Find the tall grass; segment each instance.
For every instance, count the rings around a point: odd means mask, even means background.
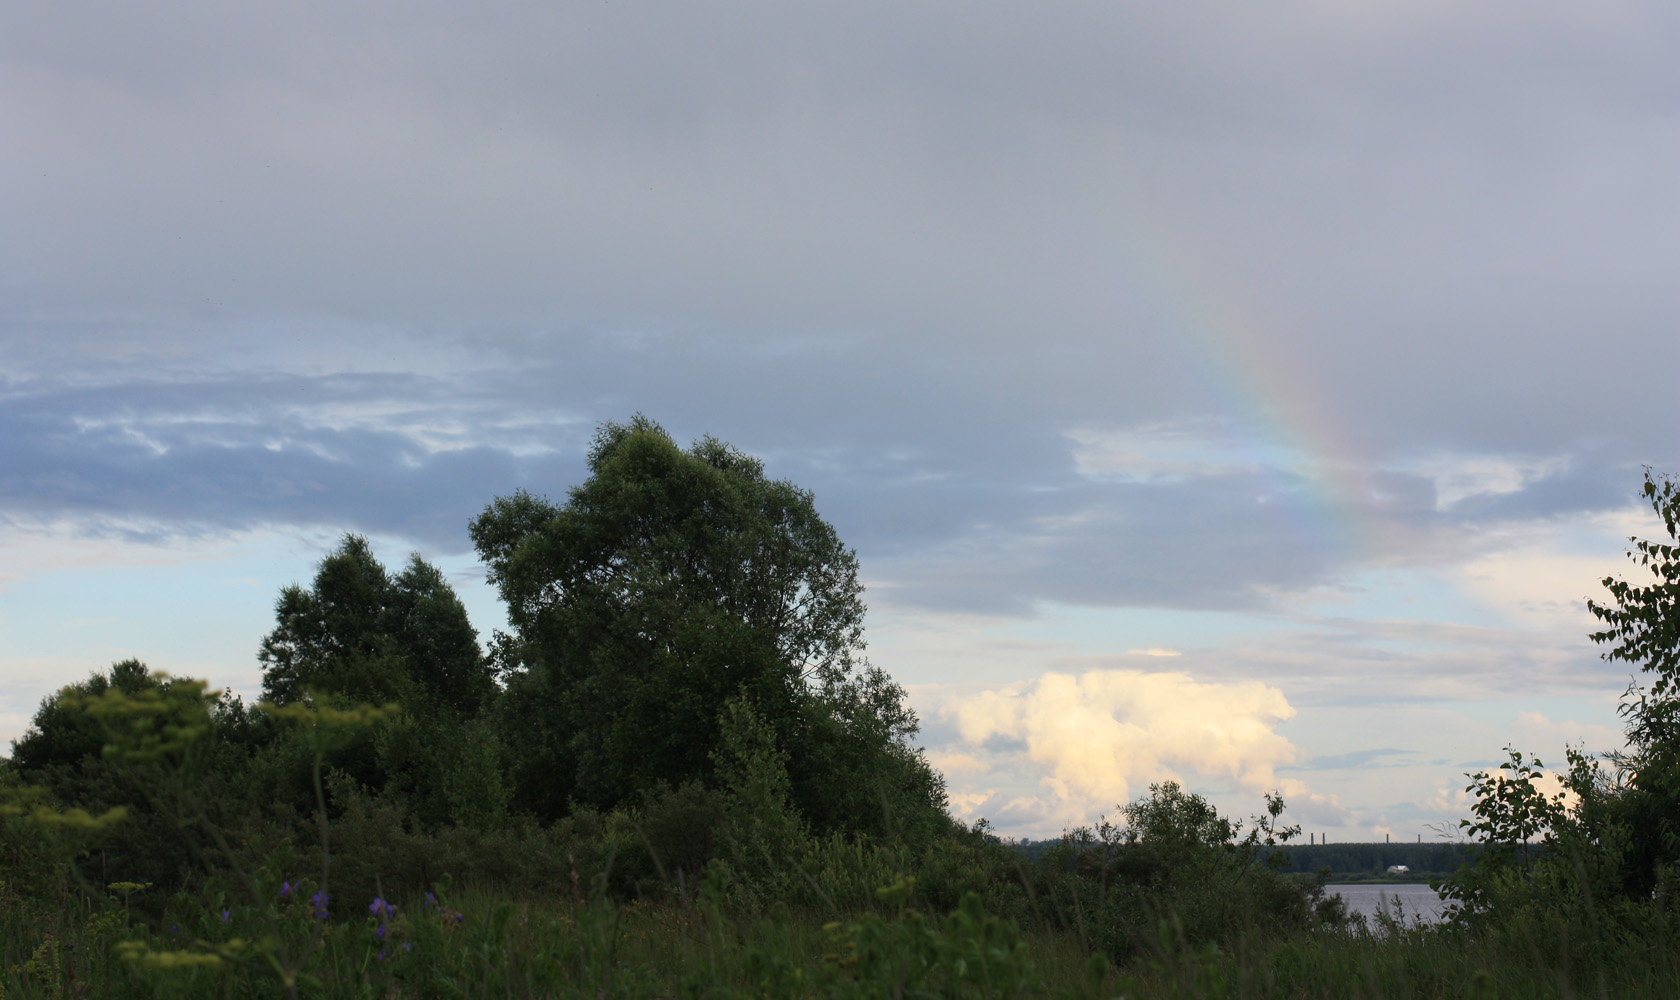
[[[0,889],[0,985],[6,998],[166,998],[280,997],[289,991],[265,959],[265,934],[295,934],[294,949],[306,956],[291,988],[303,997],[1037,997],[1226,998],[1571,998],[1680,996],[1680,924],[1653,906],[1640,922],[1593,929],[1570,913],[1533,913],[1474,932],[1451,925],[1408,925],[1387,920],[1279,934],[1257,927],[1218,945],[1192,942],[1171,914],[1157,921],[1122,968],[1086,947],[1066,914],[1025,924],[990,913],[976,894],[945,915],[925,915],[908,879],[878,892],[875,905],[845,915],[773,904],[753,912],[718,904],[706,891],[690,902],[588,899],[467,887],[443,897],[409,896],[376,913],[370,900],[334,901],[329,919],[317,921],[307,899],[275,896],[275,921],[208,888],[175,895],[153,916],[125,910],[121,894],[31,900]]]
[[[941,919],[926,919],[910,905],[841,922],[777,906],[751,915],[704,903],[659,905],[605,900],[520,899],[470,890],[449,901],[405,900],[388,916],[367,912],[327,920],[294,985],[299,996],[317,997],[760,997],[927,995],[948,996],[1097,996],[1084,988],[1087,958],[1066,937],[1024,937],[1011,922],[986,914],[977,901]],[[182,894],[171,901],[158,923],[128,919],[116,901],[45,906],[7,897],[0,918],[0,984],[7,998],[89,996],[149,998],[281,996],[287,991],[260,955],[266,923],[245,909],[218,910],[219,900]],[[286,929],[309,936],[311,928],[292,925]]]

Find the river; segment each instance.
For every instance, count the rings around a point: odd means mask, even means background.
[[[1325,887],[1327,891],[1340,896],[1345,900],[1349,911],[1374,918],[1380,908],[1385,907],[1391,915],[1402,916],[1407,924],[1412,924],[1415,918],[1425,923],[1432,923],[1440,920],[1445,903],[1436,892],[1426,884],[1330,884]]]

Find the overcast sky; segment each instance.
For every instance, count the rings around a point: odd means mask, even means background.
[[[684,441],[709,432],[805,487],[859,555],[869,590],[872,659],[906,684],[960,815],[1035,836],[1091,819],[1170,777],[1243,814],[1280,787],[1300,821],[1342,839],[1424,835],[1464,814],[1463,777],[1514,741],[1552,762],[1568,740],[1602,750],[1620,740],[1615,705],[1629,674],[1598,660],[1584,603],[1623,562],[1626,535],[1661,530],[1635,500],[1644,465],[1680,473],[1680,9],[1669,3],[906,4],[227,4],[163,0],[149,5],[15,3],[0,9],[0,740],[21,734],[41,696],[124,655],[250,693],[278,588],[306,578],[341,531],[368,533],[388,564],[418,550],[448,568],[485,634],[503,619],[471,555],[465,524],[494,496],[521,487],[562,497],[596,423],[644,412]]]

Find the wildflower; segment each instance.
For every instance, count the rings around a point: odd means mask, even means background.
[[[376,956],[376,960],[382,962],[386,960],[386,952],[384,948],[381,948]]]
[[[439,904],[435,894],[431,892],[427,892],[425,896],[425,906],[429,909],[438,909]]]
[[[369,907],[370,914],[377,916],[382,916],[387,917],[393,915],[395,909],[382,898],[376,897]]]
[[[318,891],[311,897],[311,902],[313,906],[313,915],[318,919],[325,920],[328,916],[328,905],[330,902],[330,896],[323,891]]]
[[[230,909],[225,909],[221,912],[220,919],[220,923],[224,925],[228,924],[230,920]]]
[[[294,887],[290,881],[287,880],[282,882],[279,895],[283,899],[287,899],[292,896]]]
[[[376,938],[383,939],[386,937],[387,928],[385,924],[381,923],[375,930]]]
[[[170,926],[170,933],[173,935],[179,935],[179,929],[178,925],[172,924]]]
[[[412,950],[413,944],[412,942],[403,942],[402,945],[404,951],[407,952]]]

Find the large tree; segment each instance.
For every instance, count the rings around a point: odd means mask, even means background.
[[[917,726],[896,685],[861,661],[864,611],[855,555],[818,514],[809,491],[766,476],[761,462],[709,436],[682,450],[659,425],[640,417],[601,426],[588,455],[589,477],[560,505],[524,492],[495,499],[472,524],[471,535],[504,599],[515,633],[499,645],[513,668],[506,706],[508,722],[530,742],[518,786],[524,803],[538,814],[557,816],[573,801],[605,807],[663,783],[710,779],[723,709],[732,699],[745,698],[776,732],[805,811],[820,826],[845,826],[839,780],[858,786],[859,769],[885,776],[892,788],[865,792],[872,807],[853,803],[851,817],[910,801],[899,812],[914,812],[942,799],[937,779],[907,743]]]

